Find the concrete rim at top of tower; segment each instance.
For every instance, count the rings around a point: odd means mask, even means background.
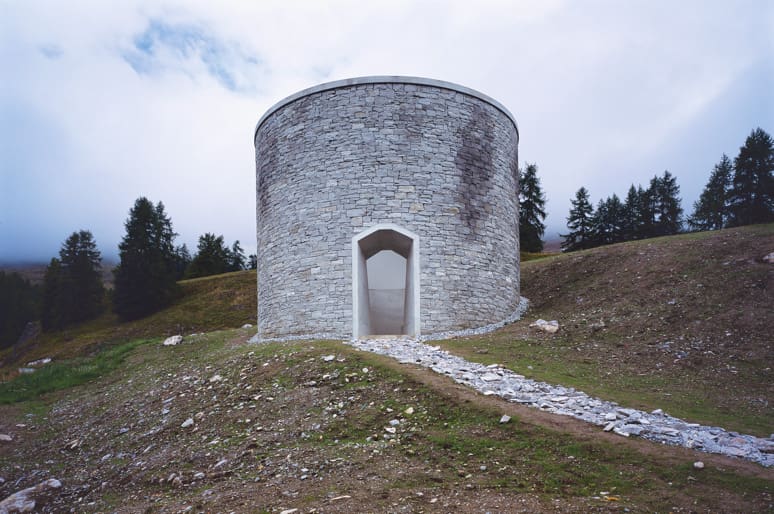
[[[281,100],[268,109],[259,120],[255,127],[253,140],[254,144],[258,131],[265,120],[281,108],[301,98],[317,93],[330,90],[368,84],[405,84],[427,86],[451,90],[477,98],[491,105],[505,114],[515,126],[517,139],[520,133],[514,116],[504,105],[489,96],[470,88],[446,81],[421,77],[405,76],[386,76],[367,76],[338,80],[316,85],[293,94]]]

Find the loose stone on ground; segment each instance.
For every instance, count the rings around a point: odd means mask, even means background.
[[[424,366],[487,395],[496,395],[508,401],[527,405],[548,412],[572,417],[600,426],[604,429],[625,437],[638,436],[652,441],[735,457],[740,457],[769,467],[774,465],[774,437],[764,439],[728,431],[718,427],[703,426],[673,417],[658,409],[650,413],[622,407],[616,403],[595,398],[569,387],[555,386],[529,379],[510,370],[496,365],[488,366],[468,361],[441,349],[407,337],[386,339],[361,339],[349,341],[350,345],[358,349],[392,357],[403,363]]]
[[[17,492],[0,501],[0,514],[7,514],[39,511],[42,506],[50,499],[54,491],[58,490],[62,485],[58,479],[51,478],[36,485]]]
[[[174,346],[179,344],[183,342],[183,337],[180,335],[175,335],[170,337],[169,337],[161,344],[164,346]]]

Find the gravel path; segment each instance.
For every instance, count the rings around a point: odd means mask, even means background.
[[[398,337],[350,340],[344,342],[358,349],[392,357],[402,363],[420,365],[447,376],[486,395],[495,395],[507,400],[557,414],[569,416],[597,425],[624,437],[637,436],[661,443],[746,459],[768,467],[774,466],[774,434],[767,439],[688,422],[671,416],[659,409],[648,412],[623,407],[614,402],[597,399],[575,389],[534,381],[496,364],[488,366],[468,361],[436,347],[424,343],[428,341],[485,334],[519,320],[526,311],[530,302],[523,297],[517,309],[510,317],[500,322],[474,329],[425,335],[418,339]],[[301,339],[338,339],[330,334],[307,334],[288,338],[260,340],[257,335],[251,339],[252,343]]]
[[[350,345],[358,349],[392,357],[403,363],[424,366],[440,374],[449,376],[457,382],[473,388],[485,395],[496,395],[508,401],[520,403],[549,412],[573,417],[603,427],[603,431],[610,431],[625,437],[636,436],[666,444],[696,449],[702,451],[747,459],[767,467],[774,465],[774,435],[767,439],[730,432],[718,427],[704,426],[675,418],[658,409],[650,413],[622,407],[615,403],[594,398],[574,389],[534,381],[496,364],[488,366],[468,361],[441,349],[410,338],[391,338],[387,339],[363,339],[348,341]],[[469,334],[454,334],[459,335],[470,335],[483,332],[473,331]]]

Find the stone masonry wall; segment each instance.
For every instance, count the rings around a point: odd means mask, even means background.
[[[511,117],[481,95],[451,84],[418,79],[396,79],[383,83],[373,79],[357,79],[333,88],[317,87],[289,98],[264,117],[256,130],[258,274],[258,321],[260,338],[313,334],[348,337],[352,335],[352,237],[377,223],[394,223],[419,235],[420,267],[420,326],[422,334],[476,327],[504,319],[517,308],[519,300],[517,129]]]

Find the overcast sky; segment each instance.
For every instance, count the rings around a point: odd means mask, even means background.
[[[105,257],[115,257],[129,208],[139,195],[164,203],[179,238],[193,250],[202,232],[222,233],[229,244],[238,238],[249,254],[255,251],[255,175],[252,136],[256,120],[275,102],[297,91],[322,82],[367,75],[410,75],[456,82],[496,98],[516,116],[520,131],[520,162],[536,162],[548,201],[547,238],[563,231],[570,200],[581,185],[589,188],[593,202],[615,193],[623,197],[631,183],[647,185],[650,177],[668,170],[677,177],[685,210],[689,213],[713,166],[725,152],[733,158],[751,130],[759,126],[771,134],[774,129],[774,1],[617,1],[328,1],[57,1],[0,1],[0,261],[24,259],[47,260],[56,255],[63,240],[74,230],[90,229]]]

